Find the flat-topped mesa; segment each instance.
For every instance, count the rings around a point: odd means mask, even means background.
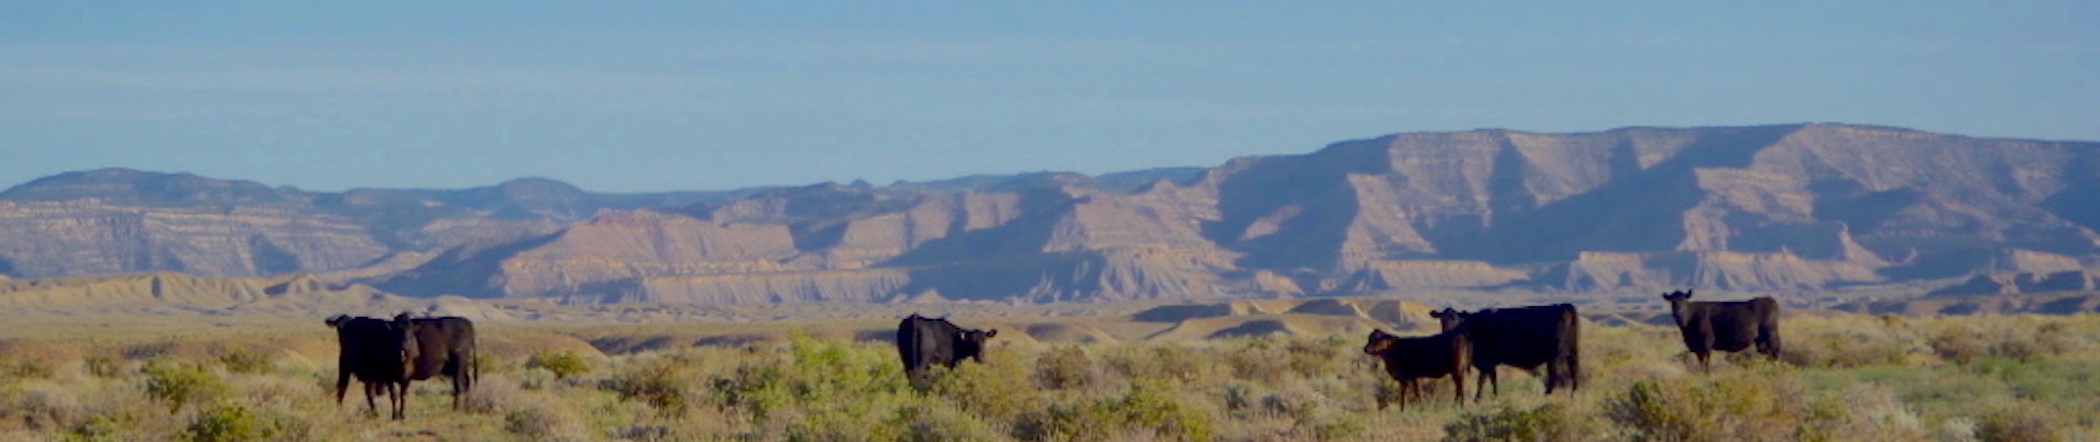
[[[1899,291],[1928,292],[1933,284],[1991,273],[2081,271],[2100,261],[2100,143],[1975,138],[1891,128],[1832,124],[1789,124],[1750,127],[1634,128],[1559,134],[1496,129],[1402,134],[1342,142],[1305,154],[1235,158],[1217,167],[1155,170],[1097,176],[1058,172],[972,177],[880,187],[864,183],[645,194],[594,194],[554,180],[524,179],[469,190],[361,189],[332,194],[187,175],[112,169],[61,174],[0,191],[0,273],[20,278],[159,271],[233,277],[310,273],[330,283],[361,282],[408,295],[755,302],[836,299],[1054,301],[1245,298],[1464,290],[1607,291],[1708,287],[1747,291],[1798,291],[1880,283]]]

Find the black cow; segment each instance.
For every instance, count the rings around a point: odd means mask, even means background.
[[[463,408],[463,396],[470,391],[479,374],[475,328],[471,320],[460,317],[410,318],[408,312],[396,316],[395,322],[412,321],[417,349],[407,380],[412,381],[427,380],[438,375],[450,377],[453,389],[453,408],[457,410]]]
[[[406,392],[409,371],[419,349],[411,323],[406,321],[389,321],[377,318],[336,315],[323,321],[330,327],[336,330],[339,343],[338,376],[336,383],[336,396],[338,404],[342,402],[349,380],[354,376],[362,383],[370,414],[378,414],[374,396],[385,395],[393,409],[391,419],[401,419],[405,416]]]
[[[1496,366],[1506,365],[1534,372],[1541,366],[1545,366],[1545,392],[1550,395],[1558,387],[1565,384],[1571,391],[1580,387],[1579,318],[1576,308],[1569,303],[1543,306],[1490,309],[1467,313],[1449,309],[1432,313],[1447,331],[1457,330],[1466,333],[1472,345],[1471,363],[1479,373],[1480,381],[1476,382],[1476,401],[1491,389],[1499,395],[1499,377]]]
[[[927,318],[914,314],[905,318],[900,322],[895,339],[907,377],[914,385],[923,385],[923,373],[929,365],[938,365],[951,368],[966,358],[982,362],[982,355],[986,342],[997,334],[997,330],[964,329],[942,318]]]
[[[1411,395],[1420,400],[1422,390],[1419,379],[1450,376],[1454,384],[1456,402],[1463,407],[1465,387],[1464,376],[1471,352],[1471,345],[1464,332],[1450,331],[1427,337],[1399,337],[1374,329],[1370,334],[1364,352],[1381,358],[1389,375],[1400,384],[1400,407],[1404,410]],[[1381,401],[1380,409],[1387,405]]]
[[[1701,302],[1688,301],[1694,295],[1690,289],[1663,294],[1663,299],[1670,303],[1673,316],[1681,332],[1683,340],[1690,352],[1694,353],[1702,368],[1710,368],[1709,360],[1712,350],[1739,352],[1754,345],[1757,351],[1775,360],[1779,358],[1781,351],[1781,340],[1778,331],[1780,305],[1771,297],[1760,297],[1745,301]]]

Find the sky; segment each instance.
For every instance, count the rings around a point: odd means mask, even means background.
[[[0,188],[63,172],[115,167],[186,173],[318,191],[360,188],[470,188],[526,177],[552,178],[598,193],[709,190],[864,180],[877,184],[1035,171],[1102,173],[1162,167],[1215,166],[1235,157],[1308,153],[1335,142],[1406,132],[1504,128],[1540,132],[1590,132],[1630,126],[1690,127],[1826,122],[1883,125],[1971,136],[2100,141],[2100,1],[1617,1],[1554,2],[1256,1],[885,1],[313,2],[169,0],[0,2]]]

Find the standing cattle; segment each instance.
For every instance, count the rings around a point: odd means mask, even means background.
[[[974,359],[981,363],[983,350],[988,339],[996,336],[997,330],[962,329],[943,318],[928,318],[913,314],[900,322],[895,339],[908,380],[916,386],[924,384],[923,373],[929,365],[938,365],[951,368],[966,358]]]
[[[1545,366],[1545,392],[1550,395],[1558,386],[1565,385],[1571,390],[1579,388],[1581,376],[1579,350],[1580,333],[1579,318],[1576,308],[1570,304],[1491,309],[1468,313],[1448,309],[1432,313],[1447,331],[1463,331],[1472,344],[1471,363],[1479,373],[1480,380],[1475,383],[1477,400],[1491,389],[1499,395],[1499,377],[1496,366],[1506,365],[1534,372],[1541,365]]]
[[[404,419],[408,376],[419,349],[415,333],[411,333],[412,323],[404,320],[389,321],[377,318],[336,315],[323,321],[330,327],[336,330],[340,348],[336,386],[337,403],[341,403],[350,378],[355,376],[363,386],[369,412],[377,414],[374,395],[383,395],[387,397],[392,408],[391,419]]]
[[[1670,292],[1662,296],[1669,304],[1688,350],[1696,355],[1702,369],[1710,368],[1709,358],[1712,351],[1739,352],[1754,345],[1759,352],[1775,360],[1779,358],[1781,351],[1781,341],[1778,331],[1780,307],[1772,297],[1760,297],[1745,301],[1705,302],[1689,302],[1694,293],[1690,290]]]
[[[1465,387],[1464,377],[1472,347],[1463,332],[1446,331],[1434,336],[1420,337],[1398,337],[1375,329],[1370,333],[1364,352],[1381,358],[1389,375],[1400,384],[1400,406],[1404,411],[1411,394],[1419,401],[1422,394],[1419,379],[1450,376],[1454,384],[1456,402],[1463,407]],[[1384,409],[1385,405],[1381,400],[1380,408]]]
[[[453,408],[457,410],[463,408],[463,397],[472,387],[479,374],[479,366],[476,356],[476,341],[474,324],[469,320],[461,317],[411,318],[407,312],[396,316],[395,322],[411,322],[416,348],[407,378],[410,381],[427,380],[438,375],[450,377],[453,389]],[[403,382],[405,395],[407,382]]]

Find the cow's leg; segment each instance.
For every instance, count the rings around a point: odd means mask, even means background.
[[[463,373],[452,377],[453,391],[452,397],[453,401],[453,410],[458,411],[463,409],[463,398],[467,391],[468,381]]]
[[[1487,394],[1491,388],[1495,394],[1499,395],[1499,381],[1495,366],[1489,366],[1485,367],[1475,367],[1479,372],[1479,379],[1476,383],[1476,392],[1475,401],[1478,402],[1484,399],[1484,394]],[[1482,383],[1490,386],[1490,388],[1479,388]]]
[[[1561,378],[1561,369],[1558,363],[1549,361],[1544,367],[1544,394],[1549,395],[1553,393],[1560,382]]]
[[[404,380],[394,386],[396,397],[398,402],[397,413],[400,416],[396,419],[405,419],[405,411],[409,401],[409,380]]]
[[[404,379],[391,385],[397,393],[394,397],[395,407],[393,417],[394,420],[401,420],[405,419],[405,410],[409,397],[409,389],[412,381],[408,379]]]
[[[1703,340],[1701,348],[1697,352],[1702,366],[1702,370],[1707,372],[1711,371],[1710,363],[1711,355],[1716,346],[1711,331],[1709,331]]]
[[[1425,378],[1417,378],[1411,381],[1413,389],[1413,403],[1425,403],[1428,399]]]
[[[349,371],[345,370],[339,370],[339,375],[336,384],[335,392],[338,405],[342,403],[351,375]]]
[[[463,403],[463,396],[466,392],[469,381],[465,374],[463,354],[457,351],[453,351],[448,354],[446,363],[442,372],[450,377],[453,390],[453,407],[455,411],[462,409]]]
[[[1462,408],[1465,404],[1464,394],[1465,392],[1465,387],[1463,371],[1459,370],[1458,372],[1453,373],[1451,377],[1454,383],[1454,397],[1457,404]]]
[[[1760,339],[1758,342],[1759,351],[1775,361],[1780,360],[1781,345],[1779,336],[1774,332],[1760,333]]]
[[[1408,378],[1401,381],[1401,388],[1400,392],[1402,403],[1402,409],[1405,410],[1405,405],[1411,402],[1418,402],[1420,395],[1420,386],[1419,381],[1415,378]]]
[[[371,382],[360,381],[364,395],[368,406],[367,411],[367,415],[374,417],[378,416],[375,395],[379,394],[378,391],[380,384]]]

